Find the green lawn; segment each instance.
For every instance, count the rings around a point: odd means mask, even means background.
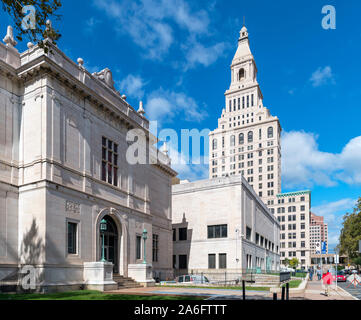
[[[46,294],[0,294],[0,300],[204,300],[204,297],[180,296],[157,296],[155,295],[151,296],[133,295],[113,294],[109,294],[103,293],[96,291],[87,291],[78,291],[58,293]]]
[[[242,287],[240,286],[177,286],[167,285],[163,285],[161,286],[157,286],[158,288],[163,287],[182,288],[186,288],[186,289],[190,288],[190,289],[194,288],[209,289],[221,289],[242,290]],[[269,291],[270,289],[270,287],[256,287],[246,286],[246,290],[251,291]]]
[[[299,286],[302,282],[302,280],[291,280],[289,283],[289,288],[298,288]],[[286,286],[286,284],[285,284],[280,287],[285,286]]]

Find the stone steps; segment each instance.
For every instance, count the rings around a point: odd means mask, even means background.
[[[113,279],[118,285],[118,289],[135,288],[141,288],[142,286],[133,279],[129,277],[125,277],[120,275],[115,274],[114,276],[113,274]]]

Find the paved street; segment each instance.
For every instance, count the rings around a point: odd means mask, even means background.
[[[356,289],[352,283],[350,286],[350,282],[346,281],[348,282],[342,283],[337,284],[343,289],[349,293],[353,296],[359,299],[361,299],[361,285],[357,285],[356,287]],[[349,286],[348,288],[346,287]]]

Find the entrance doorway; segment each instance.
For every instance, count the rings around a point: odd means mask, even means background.
[[[102,256],[102,251],[103,241],[102,237],[104,236],[104,257],[107,262],[112,262],[114,266],[113,267],[113,273],[118,275],[119,271],[119,255],[118,251],[119,246],[118,241],[118,229],[113,219],[109,216],[105,216],[104,218],[107,222],[107,230],[104,232],[100,232],[100,236],[99,240],[100,246],[100,260]]]

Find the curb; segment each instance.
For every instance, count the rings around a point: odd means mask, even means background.
[[[303,294],[305,291],[308,281],[308,279],[307,278],[302,281],[298,288],[290,288],[289,291],[290,295],[291,293],[296,294]],[[281,293],[282,291],[282,289],[280,288],[271,288],[270,291],[272,293]]]
[[[338,286],[337,288],[342,290],[340,291],[342,291],[347,295],[345,296],[349,296],[355,300],[361,300],[359,299],[348,292],[344,289]]]

